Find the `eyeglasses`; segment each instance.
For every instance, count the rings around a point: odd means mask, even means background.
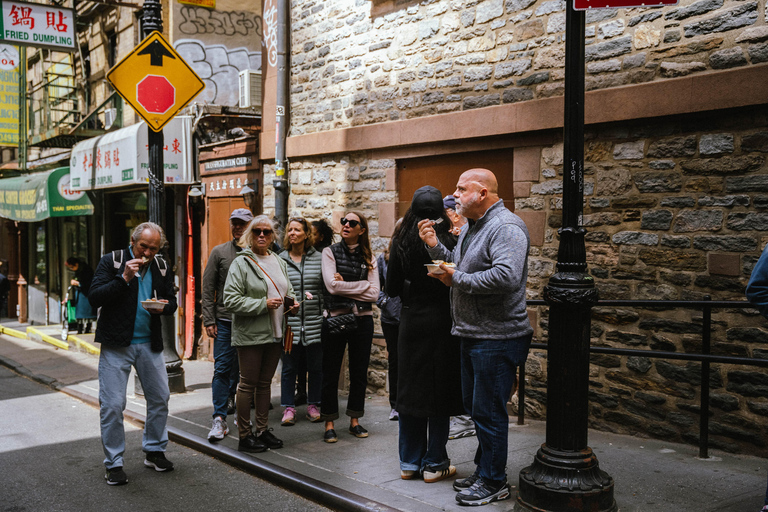
[[[357,227],[360,223],[360,221],[351,219],[343,218],[339,221],[342,226],[345,225],[349,225],[349,227],[353,228]]]
[[[304,218],[300,217],[291,217],[288,222],[295,222],[304,223],[306,222]]]
[[[271,236],[273,233],[273,229],[268,229],[254,228],[253,227],[252,232],[255,236],[259,236],[263,234],[264,234],[265,237]]]

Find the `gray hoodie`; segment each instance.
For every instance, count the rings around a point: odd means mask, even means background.
[[[526,310],[527,261],[530,242],[528,231],[524,221],[503,206],[501,199],[487,210],[483,217],[475,221],[470,220],[468,226],[463,229],[456,246],[451,254],[440,242],[435,248],[428,248],[430,257],[456,263],[451,292],[451,306],[453,321],[452,335],[474,339],[507,339],[519,337],[533,333]]]

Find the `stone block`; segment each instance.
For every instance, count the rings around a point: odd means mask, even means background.
[[[756,250],[757,246],[757,242],[753,237],[729,235],[713,236],[715,235],[702,235],[700,236],[695,236],[693,240],[693,245],[695,249],[699,249],[705,251],[713,251],[736,252],[742,253]]]
[[[378,224],[379,236],[387,237],[391,237],[394,232],[395,224],[397,219],[396,212],[396,203],[392,202],[378,202]]]
[[[694,285],[701,288],[707,288],[711,290],[732,292],[741,295],[744,293],[744,284],[737,279],[728,277],[715,276],[699,275],[694,281]]]
[[[750,45],[747,50],[751,60],[753,64],[764,62],[768,61],[768,43],[762,43],[760,44]]]
[[[692,136],[677,137],[658,140],[650,144],[646,155],[650,158],[667,158],[674,157],[693,156],[696,152],[697,148],[696,135],[690,135]]]
[[[717,231],[722,229],[724,215],[721,210],[684,210],[679,212],[674,221],[673,230],[676,233],[680,233],[702,231]]]
[[[622,231],[613,235],[611,239],[613,243],[621,245],[657,245],[659,240],[659,235],[634,231]]]
[[[588,62],[610,58],[629,53],[632,51],[632,41],[630,36],[625,36],[605,42],[593,44],[586,47],[585,52],[585,61]]]
[[[542,246],[544,243],[544,237],[546,226],[546,212],[540,211],[519,211],[515,213],[524,221],[529,232],[531,246]]]
[[[541,148],[537,146],[530,146],[528,147],[522,147],[514,148],[513,153],[513,178],[515,182],[538,182],[540,178],[541,152]]]
[[[731,134],[705,134],[701,136],[699,143],[699,153],[702,155],[716,155],[728,153],[732,153],[734,150],[734,136]]]
[[[743,51],[742,48],[737,46],[733,48],[728,48],[712,53],[709,62],[711,67],[714,69],[725,69],[747,65],[748,63]]]
[[[644,264],[669,269],[683,271],[704,271],[706,268],[706,262],[702,254],[693,253],[670,250],[651,249],[641,249],[638,257]]]
[[[735,254],[707,253],[709,274],[716,275],[736,276],[740,275],[740,268],[741,268],[739,255]]]
[[[626,364],[627,368],[636,372],[644,374],[648,372],[652,367],[652,363],[650,359],[651,358],[635,356],[631,356],[627,358]]]
[[[758,213],[733,213],[729,214],[726,223],[726,227],[735,231],[768,231],[768,213]]]
[[[758,18],[758,2],[748,2],[731,9],[723,12],[713,17],[689,24],[684,26],[684,31],[685,37],[693,37],[711,33],[724,32],[745,26],[754,24]]]
[[[725,190],[728,192],[768,192],[768,175],[755,175],[753,176],[749,176],[727,177]]]
[[[768,153],[768,132],[758,132],[753,134],[743,136],[741,146],[743,152],[761,152]]]
[[[669,247],[674,248],[687,248],[691,247],[691,240],[686,236],[662,235],[660,243],[661,246]]]
[[[682,179],[680,173],[674,172],[636,172],[634,175],[634,183],[640,193],[679,192],[682,188]]]
[[[700,0],[684,7],[677,8],[670,11],[665,15],[665,19],[670,20],[681,20],[716,10],[723,6],[724,2],[723,0]]]
[[[654,230],[668,230],[671,226],[673,215],[671,210],[649,210],[642,213],[641,229]]]
[[[531,182],[515,182],[513,185],[513,193],[516,199],[521,198],[525,198],[530,197],[531,189]]]
[[[757,343],[768,344],[768,332],[762,329],[754,327],[732,327],[726,330],[726,339],[733,341],[737,341],[745,343]]]

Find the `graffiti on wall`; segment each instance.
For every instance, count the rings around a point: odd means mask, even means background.
[[[186,36],[198,36],[210,34],[220,36],[256,36],[260,38],[262,34],[262,20],[260,15],[245,11],[217,11],[204,8],[184,5],[180,10],[180,22],[178,26],[180,33]]]
[[[274,0],[266,0],[264,7],[264,42],[267,52],[268,63],[270,67],[277,67],[277,8]]]
[[[254,52],[242,47],[231,49],[223,45],[207,45],[198,40],[192,39],[185,39],[174,42],[175,49],[205,83],[205,88],[195,100],[207,104],[231,106],[237,106],[239,97],[238,83],[238,75],[240,71],[248,69],[256,71],[261,70],[261,52]]]

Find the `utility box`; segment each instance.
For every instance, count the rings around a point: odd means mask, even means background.
[[[262,107],[262,75],[260,71],[247,70],[239,71],[239,107],[243,108],[254,107]]]

